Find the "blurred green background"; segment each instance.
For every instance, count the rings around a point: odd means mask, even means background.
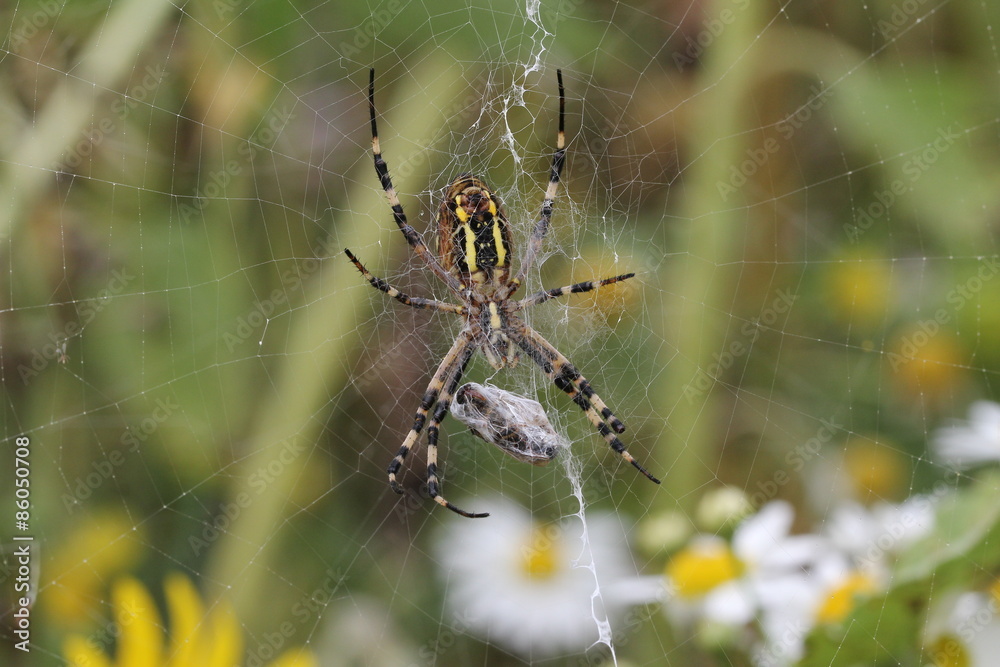
[[[421,496],[422,450],[409,465],[402,499],[389,491],[383,471],[404,436],[430,375],[458,329],[457,321],[405,308],[371,289],[341,254],[349,246],[372,271],[412,294],[447,296],[414,259],[395,228],[371,164],[366,87],[369,67],[375,67],[382,146],[409,218],[419,230],[431,229],[439,189],[462,170],[483,173],[502,195],[521,248],[542,200],[557,123],[556,67],[566,76],[568,160],[547,249],[551,255],[529,289],[637,270],[636,284],[540,307],[530,322],[571,357],[628,425],[627,446],[665,484],[654,488],[611,454],[576,408],[526,361],[494,382],[540,399],[584,461],[584,494],[591,507],[618,512],[627,528],[668,509],[690,512],[704,491],[724,483],[794,502],[805,526],[838,498],[900,501],[947,476],[927,450],[929,432],[979,398],[996,398],[1000,344],[1000,282],[996,277],[1000,117],[999,5],[968,2],[705,2],[367,3],[266,0],[71,2],[22,0],[6,7],[0,70],[0,378],[3,382],[4,470],[12,468],[15,437],[32,438],[32,526],[41,548],[32,655],[0,645],[2,664],[62,664],[63,641],[73,633],[93,636],[108,618],[113,581],[130,574],[158,599],[168,572],[185,573],[207,600],[230,599],[249,647],[260,645],[275,622],[292,621],[287,646],[311,645],[323,664],[406,664],[445,627],[432,547],[439,527],[460,520]],[[449,420],[444,429],[445,496],[477,512],[477,497],[502,492],[550,521],[577,509],[561,468],[529,469],[486,450]],[[655,615],[618,654],[640,665],[666,654],[716,664]],[[521,664],[494,645],[460,633],[434,664]],[[773,492],[764,490],[791,450],[835,424],[811,466]],[[664,558],[636,548],[636,570],[659,575]],[[292,610],[319,590],[323,599],[301,624]],[[3,507],[13,506],[13,476],[0,480]],[[491,377],[480,355],[470,368],[470,380]]]

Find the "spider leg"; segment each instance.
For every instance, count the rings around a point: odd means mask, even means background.
[[[474,349],[470,347],[467,353],[463,354],[461,363],[441,393],[427,429],[427,465],[428,493],[437,503],[463,516],[470,518],[482,518],[490,515],[486,513],[471,513],[461,509],[445,499],[440,493],[440,481],[438,476],[437,453],[437,445],[440,424],[448,414],[453,395],[462,377],[467,363]]]
[[[377,129],[376,114],[374,102],[374,68],[371,67],[368,97],[372,135],[372,145],[375,170],[393,212],[395,222],[414,251],[441,280],[450,288],[457,293],[461,292],[464,288],[457,278],[443,268],[427,247],[420,233],[408,224],[404,211],[396,193],[389,174],[387,164],[382,157]]]
[[[521,322],[519,326],[523,328],[524,341],[533,347],[533,351],[522,347],[547,373],[546,364],[554,368],[556,374],[553,379],[558,387],[568,393],[582,407],[586,409],[581,400],[600,413],[600,417],[617,433],[622,433],[626,430],[624,424],[615,416],[613,412],[595,392],[589,383],[569,360],[537,332]],[[581,396],[576,399],[577,391]]]
[[[557,193],[565,158],[565,97],[561,70],[557,70],[558,85],[560,104],[556,149],[553,154],[549,181],[541,209],[540,215],[528,244],[523,262],[516,276],[510,283],[515,290],[523,278],[532,267],[541,249],[542,243],[547,233],[552,215],[553,203]]]
[[[355,266],[372,286],[404,304],[412,307],[430,309],[461,314],[465,312],[465,308],[459,305],[418,297],[411,297],[392,286],[384,280],[371,274],[357,258],[352,254],[350,250],[345,248],[345,253]]]
[[[582,293],[592,291],[606,285],[629,279],[635,276],[635,273],[629,273],[608,278],[583,282],[559,288],[554,288],[540,291],[521,300],[515,305],[518,310],[534,305],[539,304],[554,298],[573,293]]]
[[[397,493],[402,494],[403,490],[396,477],[406,457],[416,442],[425,424],[428,413],[438,400],[441,391],[450,383],[453,376],[463,368],[474,350],[473,339],[469,330],[464,330],[458,337],[435,372],[416,411],[413,424],[396,455],[390,463],[387,469],[390,487]]]
[[[588,418],[612,449],[654,483],[660,484],[660,480],[652,475],[626,450],[624,445],[611,430],[614,429],[618,434],[625,430],[623,425],[593,390],[589,383],[579,372],[570,361],[540,335],[522,322],[517,328],[514,335],[515,341],[539,366],[548,377],[583,409]]]

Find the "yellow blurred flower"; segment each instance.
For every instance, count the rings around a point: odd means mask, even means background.
[[[128,570],[138,560],[141,550],[141,535],[133,529],[133,524],[123,512],[104,512],[73,523],[73,527],[46,567],[46,575],[51,583],[46,585],[40,596],[40,607],[56,624],[72,627],[88,621],[94,616],[107,581],[117,572]]]
[[[611,326],[617,323],[627,311],[637,308],[641,299],[642,275],[637,275],[630,279],[601,287],[591,292],[571,295],[563,298],[567,305],[573,306],[573,317],[598,316]],[[550,281],[546,281],[545,287],[558,287],[591,280],[603,279],[629,273],[640,273],[640,261],[631,256],[611,254],[607,248],[599,248],[588,246],[581,249],[581,256],[571,264],[564,263],[560,272]]]
[[[106,656],[101,646],[76,635],[68,637],[64,647],[64,654],[70,667],[227,667],[241,664],[243,659],[243,641],[239,622],[229,605],[223,602],[206,611],[196,589],[189,579],[178,573],[167,577],[164,588],[171,627],[169,644],[164,638],[164,627],[152,596],[137,580],[130,578],[119,580],[112,590],[117,654],[114,660]],[[270,663],[270,667],[314,667],[318,664],[312,654],[303,650],[291,650]]]
[[[861,253],[859,256],[846,258],[829,265],[825,278],[827,294],[834,311],[839,317],[855,326],[860,326],[864,331],[878,326],[883,322],[890,302],[892,291],[892,261]]]
[[[917,395],[934,398],[951,396],[964,374],[965,355],[961,343],[950,331],[946,330],[932,318],[909,325],[896,337],[887,352],[888,370],[895,385],[906,395]]]
[[[859,437],[850,440],[844,452],[844,468],[850,480],[854,497],[864,501],[891,499],[905,492],[909,477],[908,458],[903,455],[900,450],[888,442]]]
[[[723,584],[737,579],[743,574],[745,566],[733,553],[726,542],[720,539],[705,539],[694,542],[674,555],[666,566],[665,573],[679,596],[688,599],[701,597]]]
[[[879,591],[880,587],[877,582],[871,575],[858,571],[852,571],[845,574],[843,578],[830,587],[822,598],[816,613],[818,623],[826,624],[833,624],[842,622],[857,605],[859,601]]]

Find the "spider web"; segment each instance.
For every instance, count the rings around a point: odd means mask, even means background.
[[[324,664],[664,664],[773,664],[743,641],[669,619],[661,583],[615,612],[621,586],[601,564],[624,559],[631,584],[661,579],[671,546],[648,538],[671,512],[705,533],[729,534],[697,524],[698,505],[712,488],[736,486],[758,507],[780,498],[795,506],[795,534],[829,530],[842,503],[897,503],[918,495],[950,509],[946,549],[910,558],[848,623],[810,641],[806,664],[922,664],[932,611],[961,591],[986,591],[998,572],[990,467],[953,469],[933,450],[936,428],[967,416],[975,400],[996,400],[1000,318],[997,272],[998,9],[991,3],[900,0],[845,6],[803,2],[691,2],[360,3],[269,0],[74,2],[17,0],[3,11],[9,26],[0,45],[0,234],[3,244],[0,350],[5,454],[0,494],[13,527],[17,438],[30,438],[31,528],[3,532],[3,664],[65,664],[64,641],[74,633],[111,652],[123,628],[112,617],[114,584],[130,574],[150,588],[169,633],[162,581],[173,571],[192,579],[211,610],[233,607],[250,665],[304,645]],[[477,352],[465,378],[538,399],[572,450],[557,464],[537,468],[515,460],[446,419],[440,448],[444,496],[466,510],[491,512],[495,534],[516,541],[518,524],[555,527],[587,585],[591,636],[574,647],[485,631],[455,599],[498,575],[468,540],[480,530],[426,497],[424,446],[418,446],[403,468],[404,495],[391,493],[384,476],[432,374],[461,328],[458,318],[405,307],[370,288],[341,253],[349,247],[372,272],[410,295],[452,299],[401,239],[372,166],[366,86],[374,66],[381,146],[407,216],[433,249],[440,192],[460,172],[481,175],[504,201],[520,259],[545,194],[558,120],[557,67],[565,77],[568,159],[540,266],[528,276],[525,292],[634,271],[637,277],[591,294],[562,297],[527,311],[527,322],[568,356],[627,426],[623,443],[663,484],[654,486],[609,449],[578,408],[525,357],[517,367],[494,372]],[[16,651],[16,535],[34,537],[31,653]],[[886,640],[904,616],[913,645]],[[994,609],[974,635],[993,636]],[[478,576],[463,575],[462,556],[481,566]],[[906,617],[901,590],[922,610]]]

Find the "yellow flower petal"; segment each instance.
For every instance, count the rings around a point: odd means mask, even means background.
[[[168,576],[164,585],[171,627],[170,632],[172,639],[172,652],[169,663],[170,667],[185,667],[195,664],[195,656],[199,656],[201,648],[198,635],[205,622],[203,605],[196,589],[189,579],[181,574],[173,573]]]
[[[231,605],[224,600],[207,612],[196,588],[185,575],[171,573],[164,584],[167,602],[171,641],[169,661],[164,659],[164,628],[152,597],[141,583],[131,578],[120,579],[111,590],[116,622],[121,631],[118,641],[116,667],[232,667],[244,664],[244,644],[241,626]],[[63,647],[69,667],[112,667],[112,663],[100,649],[78,636],[70,636]],[[303,649],[292,649],[281,656],[269,667],[319,667],[312,653]]]
[[[153,599],[145,588],[136,579],[124,578],[114,586],[112,593],[116,621],[121,629],[121,634],[118,645],[117,661],[118,667],[160,667],[162,663],[163,643],[163,627]]]
[[[318,667],[318,663],[314,655],[306,649],[293,649],[280,656],[270,664],[270,667]]]
[[[111,667],[111,664],[103,653],[82,637],[74,635],[68,638],[64,645],[64,654],[67,660],[68,667]]]
[[[231,606],[226,602],[220,602],[218,606],[211,612],[207,628],[202,632],[209,633],[209,641],[204,660],[198,663],[207,667],[230,667],[235,664],[241,664],[243,656],[243,641],[241,627]]]

